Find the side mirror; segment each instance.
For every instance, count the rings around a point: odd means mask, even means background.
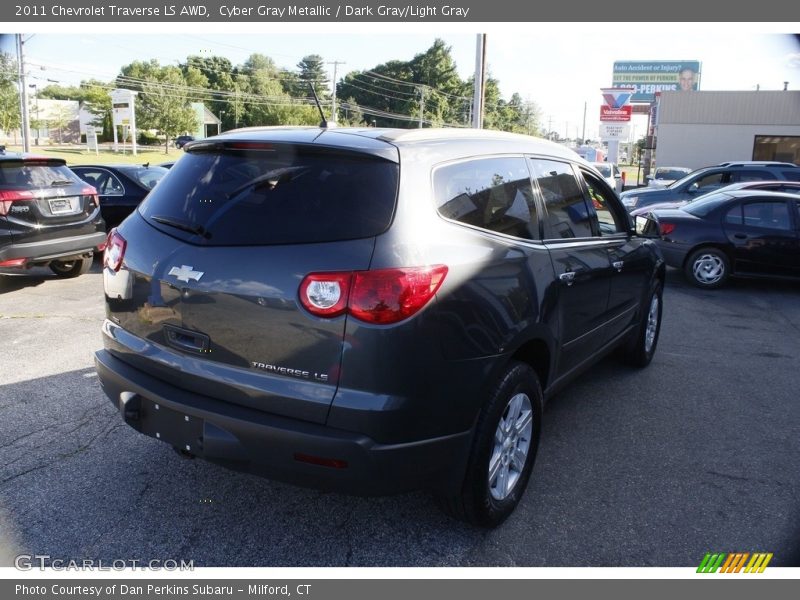
[[[655,220],[644,215],[636,215],[635,220],[634,231],[638,236],[648,238],[658,238],[658,227]]]

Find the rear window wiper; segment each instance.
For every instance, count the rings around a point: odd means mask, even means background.
[[[165,216],[156,215],[150,218],[154,221],[192,234],[201,236],[207,239],[211,237],[211,234],[203,226],[185,222]]]
[[[271,186],[270,189],[274,189],[280,183],[285,183],[291,181],[308,169],[302,165],[296,167],[286,167],[275,169],[252,179],[239,186],[227,194],[228,199],[235,197],[243,191],[252,188],[256,188],[265,184]]]

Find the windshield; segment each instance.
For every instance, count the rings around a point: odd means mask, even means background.
[[[684,184],[691,180],[698,179],[701,174],[707,171],[707,169],[699,169],[688,174],[679,179],[671,184],[669,187],[679,187]]]
[[[701,217],[705,216],[722,204],[724,204],[732,198],[730,195],[718,192],[713,192],[700,197],[680,209],[695,216]]]
[[[400,170],[396,163],[358,153],[294,146],[276,147],[246,150],[198,148],[189,152],[174,165],[169,174],[139,207],[139,212],[155,226],[170,234],[201,245],[258,245],[325,242],[370,237],[386,231],[393,216]]]

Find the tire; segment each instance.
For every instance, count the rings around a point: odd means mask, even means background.
[[[688,280],[695,286],[706,289],[714,289],[723,285],[727,280],[730,274],[730,262],[724,251],[713,247],[707,247],[699,249],[691,254],[684,265],[684,273]]]
[[[455,518],[481,527],[494,527],[500,524],[513,512],[525,491],[535,459],[540,438],[543,401],[541,388],[535,371],[525,363],[512,362],[500,378],[479,416],[472,448],[461,490],[455,495],[438,497],[441,508]]]
[[[50,269],[60,278],[75,278],[88,272],[92,264],[92,258],[81,258],[77,259],[60,261],[52,261],[49,265]]]
[[[639,368],[643,368],[649,365],[655,353],[660,333],[663,301],[663,282],[657,281],[651,288],[647,301],[643,308],[639,325],[630,339],[621,349],[621,359],[628,365]]]

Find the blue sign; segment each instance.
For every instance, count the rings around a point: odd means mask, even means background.
[[[656,92],[673,91],[695,91],[699,89],[701,66],[700,60],[685,60],[683,61],[616,61],[613,66],[612,87],[633,88],[634,92],[631,102],[636,103],[653,103]]]

